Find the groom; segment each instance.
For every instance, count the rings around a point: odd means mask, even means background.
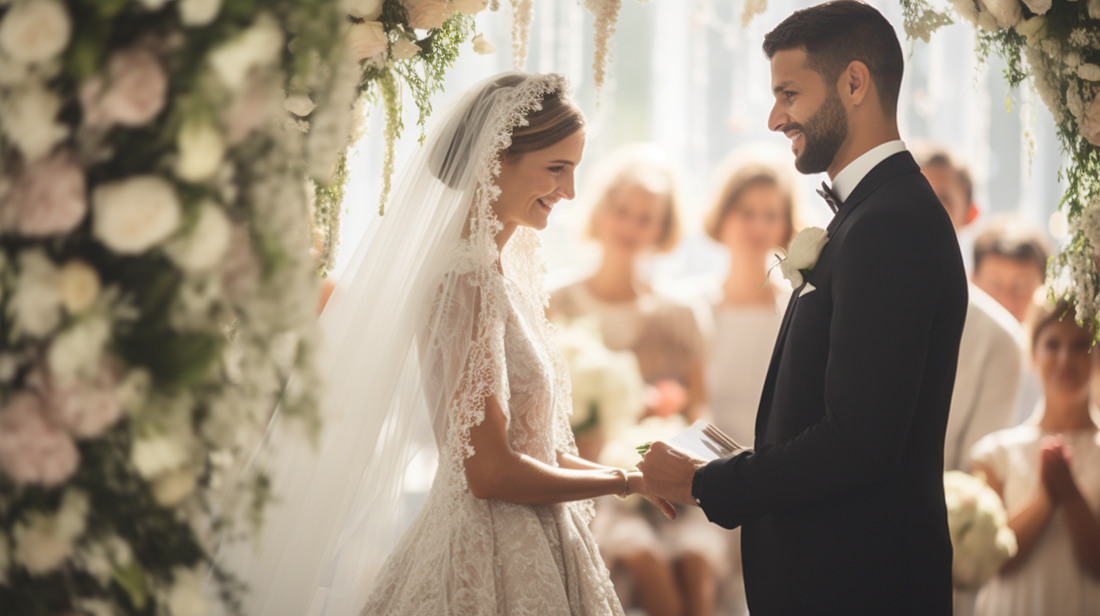
[[[893,28],[875,8],[852,0],[838,0],[795,12],[765,37],[763,48],[770,61],[775,102],[768,127],[791,138],[797,169],[805,174],[827,172],[832,184],[824,191],[836,212],[816,264],[795,291],[785,314],[766,379],[756,421],[755,450],[707,463],[657,441],[638,466],[654,493],[676,502],[699,504],[710,520],[726,528],[742,527],[743,570],[752,615],[938,616],[952,613],[951,554],[943,487],[944,439],[967,303],[967,286],[957,240],[947,214],[899,137],[896,115],[904,58]]]

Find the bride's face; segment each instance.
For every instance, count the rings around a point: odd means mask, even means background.
[[[579,130],[558,143],[544,149],[526,153],[512,160],[505,157],[502,161],[500,174],[496,182],[502,192],[493,206],[497,219],[506,227],[525,226],[540,230],[547,226],[548,218],[555,204],[562,199],[569,200],[574,198],[574,173],[581,160],[585,143],[584,130]]]

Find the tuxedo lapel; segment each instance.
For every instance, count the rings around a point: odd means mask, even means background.
[[[827,228],[828,236],[832,237],[855,208],[878,189],[884,183],[892,178],[914,172],[919,173],[920,169],[910,153],[906,151],[892,155],[874,167],[860,182],[847,200],[843,202]],[[793,292],[783,318],[769,366],[759,405],[755,426],[755,438],[758,443],[762,443],[772,405],[775,384],[786,340],[793,318],[794,311],[806,281]]]

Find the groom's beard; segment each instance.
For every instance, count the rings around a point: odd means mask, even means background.
[[[826,172],[839,151],[848,134],[847,116],[839,96],[835,91],[831,91],[816,113],[803,124],[794,123],[785,127],[786,132],[793,129],[802,130],[804,141],[804,149],[801,155],[796,157],[795,164],[797,170],[803,174],[812,174]]]

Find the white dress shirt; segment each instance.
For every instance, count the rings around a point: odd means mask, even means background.
[[[902,140],[894,140],[879,145],[866,152],[848,165],[836,175],[832,182],[831,187],[834,193],[841,202],[846,201],[851,194],[867,174],[880,163],[893,155],[908,150]]]

